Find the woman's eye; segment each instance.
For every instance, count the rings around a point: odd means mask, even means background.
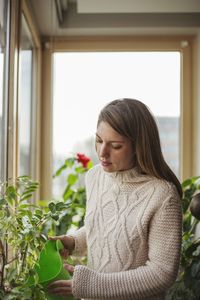
[[[98,143],[102,143],[102,141],[98,139],[97,138],[95,142]]]
[[[120,145],[113,145],[112,143],[112,148],[118,150],[119,148],[120,150],[122,146]]]

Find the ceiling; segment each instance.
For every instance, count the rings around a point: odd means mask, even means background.
[[[138,34],[159,33],[165,34],[194,33],[199,32],[200,28],[200,0],[113,0],[29,0],[34,16],[40,32],[41,36],[60,36],[83,35],[115,35]]]

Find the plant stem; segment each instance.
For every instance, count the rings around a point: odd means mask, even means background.
[[[12,262],[18,259],[18,256],[17,256],[13,258],[9,261],[7,261],[7,265],[11,264]]]
[[[2,240],[0,240],[0,254],[2,258],[2,262],[1,277],[0,286],[4,291],[4,273],[6,262],[6,258],[5,254],[4,247]]]
[[[195,218],[192,225],[191,226],[190,231],[189,229],[189,234],[192,234],[195,229],[197,224],[198,224],[199,220],[198,220]]]
[[[21,272],[23,273],[25,267],[26,259],[27,252],[28,248],[28,244],[27,244],[24,251],[23,255],[22,262]]]

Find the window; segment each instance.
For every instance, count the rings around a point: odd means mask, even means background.
[[[180,176],[179,133],[180,109],[180,52],[176,51],[148,52],[128,52],[74,52],[54,53],[53,120],[53,172],[57,169],[68,155],[78,152],[82,152],[91,157],[96,164],[97,160],[94,147],[94,134],[96,130],[96,123],[99,111],[106,103],[112,100],[125,97],[138,99],[144,102],[151,110],[156,118],[159,129],[163,151],[166,160],[178,177]],[[65,179],[61,177],[53,180],[53,195],[56,196],[59,194]]]
[[[6,154],[6,139],[7,133],[6,135],[7,129],[7,85],[8,83],[6,79],[7,79],[7,61],[8,47],[7,40],[8,24],[9,2],[10,1],[0,1],[0,180],[4,180],[6,176],[6,161],[7,163]]]
[[[31,134],[32,126],[32,111],[33,73],[33,44],[31,34],[25,19],[22,15],[21,31],[20,44],[20,51],[19,82],[18,108],[19,124],[19,175],[31,175],[31,152],[32,138]]]

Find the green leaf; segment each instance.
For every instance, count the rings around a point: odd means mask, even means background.
[[[38,220],[37,221],[42,219],[42,216],[37,214],[34,214],[33,219],[32,217],[32,221]]]
[[[28,180],[29,182],[30,178],[30,177],[26,175],[20,175],[22,176],[18,176],[17,179],[20,180],[25,181],[23,180],[27,181]]]
[[[187,188],[184,192],[184,194],[185,198],[189,198],[191,201],[191,198],[195,192],[196,191],[196,187],[193,183],[188,190]]]
[[[92,168],[93,166],[93,162],[90,160],[87,164],[87,168],[88,170]]]
[[[68,184],[72,186],[73,185],[77,182],[78,178],[79,177],[75,174],[69,174],[67,180]]]
[[[26,188],[21,195],[21,197],[23,197],[27,195],[28,194],[32,193],[32,194],[36,191],[37,187],[28,187],[30,188]]]
[[[33,204],[29,203],[24,203],[19,205],[19,209],[28,208],[36,208],[37,206]]]
[[[26,216],[30,218],[31,220],[32,216],[32,211],[29,209],[22,209],[18,210],[19,215],[22,216]]]
[[[80,167],[76,167],[75,170],[77,173],[82,174],[86,172],[86,169],[82,166],[78,166]]]
[[[196,249],[192,254],[194,255],[192,256],[199,256],[200,254],[200,244]]]
[[[199,280],[195,282],[194,285],[194,292],[198,300],[200,293],[200,280]]]
[[[59,215],[57,214],[53,214],[51,215],[52,219],[54,219],[56,221],[60,220],[59,219]]]
[[[16,200],[17,200],[17,196],[18,196],[17,192],[14,186],[8,186],[6,190],[6,198],[9,204],[13,206]]]
[[[183,180],[182,187],[184,189],[189,186],[190,188],[192,184],[193,185],[197,185],[198,183],[199,178],[200,180],[200,176],[196,176],[189,178],[184,181]]]
[[[1,210],[0,213],[0,218],[1,222],[0,220],[1,223],[2,221],[6,215],[6,214],[5,210]]]
[[[199,279],[200,273],[200,260],[199,262],[195,263],[197,262],[194,262],[191,268],[191,274],[193,278],[194,278],[198,277]]]
[[[54,202],[50,202],[48,206],[49,210],[53,213],[57,212],[56,211],[56,206]]]
[[[39,206],[44,208],[48,206],[48,201],[46,200],[38,200],[38,204]]]
[[[31,181],[29,184],[29,188],[36,189],[38,188],[40,184],[39,183],[35,181]]]
[[[21,196],[20,201],[23,201],[31,198],[33,195],[32,193],[27,194],[29,193],[25,194],[22,198]]]
[[[67,204],[63,202],[59,202],[57,203],[56,204],[56,209],[57,211],[61,211],[69,207],[69,204]]]
[[[0,206],[6,204],[6,202],[5,198],[1,198],[0,201]]]
[[[43,242],[45,242],[49,239],[43,234],[42,235],[41,233],[40,238]]]
[[[71,186],[67,186],[63,194],[63,197],[65,201],[70,198],[73,194],[75,192],[69,187]]]
[[[35,214],[42,216],[43,215],[43,211],[42,210],[37,208],[35,211]]]
[[[61,166],[56,172],[53,176],[53,178],[54,178],[60,175],[63,171],[64,170],[67,168],[66,164],[65,164]]]
[[[183,188],[184,188],[188,186],[192,183],[192,179],[190,177],[188,180],[187,178],[184,182],[183,180],[182,187]]]
[[[76,160],[76,158],[72,157],[73,158],[69,158],[65,160],[65,163],[66,167],[72,168]]]

